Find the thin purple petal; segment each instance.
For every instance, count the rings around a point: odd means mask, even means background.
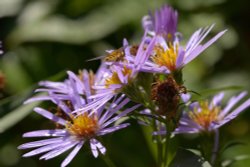
[[[57,123],[65,126],[67,122],[68,121],[66,121],[63,119],[59,117],[58,117],[51,113],[46,110],[45,110],[41,108],[36,107],[35,109],[34,107],[34,111],[39,114],[45,117],[46,118],[47,118]]]
[[[64,136],[68,133],[67,132],[66,130],[38,130],[36,131],[28,132],[23,134],[23,137],[57,137]]]
[[[62,163],[61,166],[62,167],[66,167],[72,160],[80,150],[82,147],[84,143],[84,141],[81,141],[73,150],[65,159]]]

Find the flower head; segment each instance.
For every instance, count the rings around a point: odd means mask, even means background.
[[[154,15],[152,14],[149,15],[144,17],[142,23],[143,21],[143,26],[145,30],[149,31],[149,33],[159,35],[163,37],[164,37],[165,40],[169,41],[173,41],[175,37],[177,30],[178,14],[176,10],[175,10],[171,7],[167,5],[165,5],[160,8],[160,9],[155,11]]]
[[[61,164],[62,167],[67,166],[80,150],[84,143],[89,142],[91,150],[94,157],[98,156],[100,151],[100,153],[105,155],[106,149],[97,139],[97,137],[103,136],[126,127],[130,124],[124,123],[116,125],[113,125],[113,123],[130,112],[137,108],[139,105],[129,108],[121,112],[118,112],[121,108],[129,102],[129,99],[124,97],[116,98],[107,110],[104,106],[101,108],[94,111],[90,111],[82,113],[75,113],[62,110],[68,114],[66,118],[62,118],[44,109],[40,108],[35,108],[34,111],[56,123],[61,125],[61,128],[52,129],[46,130],[41,130],[29,132],[24,134],[23,137],[46,137],[47,139],[30,142],[22,145],[17,148],[22,149],[28,149],[32,148],[35,149],[23,155],[24,157],[28,157],[40,154],[44,154],[39,158],[47,160],[55,157],[71,149],[73,149],[71,152]]]
[[[222,106],[221,102],[224,95],[224,93],[220,93],[213,97],[213,98],[210,102],[205,100],[206,101],[202,101],[191,103],[188,111],[183,114],[183,116],[180,121],[180,126],[176,129],[176,133],[194,133],[206,131],[212,131],[222,126],[236,117],[244,110],[250,106],[250,99],[249,99],[245,101],[237,107],[235,108],[234,106],[245,97],[247,93],[246,92],[242,92],[237,96],[235,96],[230,99],[225,107]]]
[[[146,59],[146,58],[150,56],[150,53],[154,44],[155,39],[149,39],[145,33],[141,43],[137,48],[132,48],[135,46],[130,46],[125,38],[123,42],[124,48],[124,57],[122,61],[108,62],[103,62],[105,68],[102,68],[102,74],[98,80],[92,87],[95,89],[95,94],[91,95],[90,98],[95,100],[82,108],[74,112],[89,110],[93,109],[106,103],[116,96],[119,96],[123,94],[123,89],[131,83],[135,79]]]
[[[114,125],[112,124],[141,105],[136,105],[121,112],[121,110],[130,100],[123,95],[115,98],[109,106],[106,106],[106,99],[103,100],[97,97],[92,97],[96,92],[97,90],[93,88],[96,84],[102,82],[102,78],[105,73],[106,66],[102,66],[96,75],[85,70],[79,72],[79,76],[72,72],[68,71],[69,78],[62,82],[56,82],[44,81],[39,84],[44,87],[35,90],[38,92],[45,92],[48,94],[31,98],[27,102],[48,100],[56,104],[57,109],[55,114],[47,110],[38,107],[34,109],[35,112],[53,121],[56,125],[56,129],[41,130],[25,133],[23,137],[49,137],[49,139],[41,140],[24,144],[18,147],[21,149],[36,148],[23,156],[27,157],[39,154],[45,154],[39,159],[43,159],[47,160],[55,157],[73,148],[72,152],[68,156],[64,161],[61,166],[66,166],[70,162],[80,149],[84,143],[89,142],[92,153],[96,158],[98,156],[99,152],[103,154],[107,151],[105,148],[96,138],[126,127],[130,124],[125,123]],[[91,109],[83,111],[81,110],[86,106],[91,106]]]
[[[182,69],[183,67],[194,59],[207,48],[223,35],[226,31],[222,31],[215,36],[204,44],[201,44],[201,43],[211,30],[213,28],[213,24],[212,26],[202,29],[202,28],[196,31],[191,37],[188,41],[186,45],[181,45],[180,41],[177,37],[173,42],[166,41],[164,37],[162,36],[156,36],[155,43],[155,44],[151,51],[152,54],[147,58],[144,64],[141,68],[141,71],[156,73],[162,73],[169,74]],[[144,60],[146,58],[140,57]]]

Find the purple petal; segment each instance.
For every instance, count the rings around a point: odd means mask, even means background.
[[[91,151],[94,157],[97,158],[99,154],[96,146],[95,142],[92,141],[94,140],[90,140],[90,143]]]
[[[49,112],[48,111],[41,108],[36,107],[35,109],[34,107],[34,111],[39,114],[45,117],[46,118],[47,118],[57,123],[65,126],[67,123],[68,122],[63,119],[57,116],[56,116],[53,114]]]
[[[157,34],[161,34],[166,35],[171,34],[173,36],[176,32],[177,29],[178,15],[177,11],[176,11],[172,8],[169,6],[166,5],[161,8],[161,9],[156,11],[154,17],[152,17],[152,21],[154,25],[154,30],[155,30]]]
[[[77,144],[79,143],[79,141],[76,141],[72,142],[67,145],[65,145],[65,146],[58,149],[53,150],[45,154],[39,158],[40,160],[43,159],[48,160],[53,158],[67,151],[73,147]]]
[[[105,135],[109,133],[112,133],[118,130],[128,127],[130,124],[129,123],[125,123],[123,124],[122,124],[108,128],[103,129],[100,131],[99,131],[97,135],[100,136]]]
[[[91,141],[91,144],[95,145],[96,148],[103,154],[105,154],[106,150],[106,149],[100,142],[95,139],[91,139],[90,143]],[[93,146],[93,148],[94,148],[94,147]],[[97,154],[97,156],[98,156],[98,155]]]
[[[68,140],[66,141],[54,144],[50,144],[39,148],[31,151],[23,155],[23,157],[28,157],[43,153],[57,148],[58,149],[63,147],[67,145],[73,141],[70,140]]]
[[[58,137],[63,136],[64,136],[68,133],[67,132],[66,130],[39,130],[35,131],[29,132],[23,134],[23,137],[52,137],[50,136],[54,137],[53,136],[55,137],[60,136]]]
[[[38,147],[51,144],[60,142],[65,141],[65,138],[61,137],[57,138],[55,138],[42,140],[31,142],[23,144],[18,147],[18,149],[24,149]]]
[[[238,103],[241,99],[247,95],[247,92],[246,91],[239,94],[239,95],[235,97],[235,96],[230,99],[227,104],[225,108],[221,111],[219,116],[220,118],[225,116],[232,108],[232,107]]]
[[[183,94],[182,92],[181,97],[184,103],[186,103],[190,100],[191,96],[189,93]]]
[[[188,53],[187,55],[193,51],[191,50],[193,50],[199,46],[202,41],[208,34],[214,26],[214,24],[210,26],[205,28],[200,29],[194,33],[197,34],[191,37],[192,38],[192,42],[189,42],[187,43],[191,45],[187,45],[187,49],[186,49]]]
[[[222,92],[214,96],[212,100],[212,104],[210,105],[213,105],[209,107],[216,106],[220,105],[222,100],[224,96],[224,93]]]
[[[114,108],[109,108],[109,110],[104,113],[104,116],[103,114],[99,120],[100,125],[101,124],[103,123],[111,117],[125,105],[131,100],[128,98],[127,98],[125,99],[119,104]]]
[[[229,114],[221,121],[220,121],[218,125],[215,126],[215,128],[217,128],[225,124],[235,118],[243,111],[250,106],[250,99],[249,99],[242,104]]]
[[[46,101],[51,100],[51,97],[47,96],[36,96],[38,97],[33,97],[25,101],[24,104],[26,104],[38,101]]]
[[[214,37],[208,41],[208,42],[203,45],[201,45],[197,46],[186,58],[185,57],[184,64],[186,64],[193,60],[194,59],[202,52],[217,40],[228,30],[225,30],[219,33]]]
[[[112,95],[108,95],[100,99],[96,100],[92,102],[91,102],[83,107],[72,112],[75,113],[81,113],[92,109],[96,109],[96,110],[102,106],[110,100],[114,95],[113,93]]]
[[[181,127],[177,128],[174,132],[175,134],[186,133],[197,133],[201,130],[200,129],[188,127]]]
[[[100,93],[98,92],[94,95],[92,95],[88,98],[92,99],[101,98],[105,96],[107,96],[111,94],[113,94],[113,89],[109,89],[107,90],[106,88],[106,91]]]
[[[140,104],[138,104],[134,106],[123,111],[119,114],[106,122],[102,125],[103,128],[109,125],[122,117],[133,111],[142,105]]]
[[[144,29],[144,30],[148,31],[152,31],[153,27],[153,25],[151,24],[153,24],[151,19],[150,16],[144,16],[142,19],[142,25]]]
[[[183,62],[185,54],[185,51],[183,49],[179,48],[179,51],[176,63],[176,68],[178,69],[182,67],[184,63]]]
[[[79,151],[82,147],[84,143],[84,141],[81,141],[73,150],[66,158],[63,162],[62,161],[61,167],[65,167],[69,164]]]

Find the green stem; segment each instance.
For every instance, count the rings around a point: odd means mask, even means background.
[[[161,138],[158,134],[158,136],[156,136],[156,140],[157,144],[156,142],[157,146],[157,163],[159,167],[161,167],[162,159],[162,149],[161,142]],[[154,118],[152,122],[153,131],[157,131],[157,128],[156,121]]]
[[[164,159],[164,167],[167,167],[168,165],[168,158],[169,148],[170,142],[171,132],[172,132],[170,127],[169,124],[166,124],[166,126],[167,132],[165,137],[166,139],[165,144]]]
[[[109,157],[107,154],[105,155],[100,156],[102,157],[102,158],[108,166],[109,167],[116,167],[116,166],[113,162]]]

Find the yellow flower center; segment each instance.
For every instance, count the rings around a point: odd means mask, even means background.
[[[105,80],[105,85],[107,88],[111,85],[116,85],[114,84],[120,85],[118,84],[123,84],[119,77],[117,72],[114,71],[112,75],[113,76],[111,76]],[[122,71],[122,73],[124,76],[128,76],[129,79],[130,77],[132,72],[130,68],[129,70],[127,67],[124,67]]]
[[[207,101],[205,102],[200,102],[200,111],[196,108],[191,112],[189,112],[189,117],[195,122],[201,126],[205,129],[208,130],[209,126],[210,128],[211,123],[216,122],[220,119],[218,118],[220,111],[220,107],[216,106],[214,106],[211,108],[209,108],[209,105]]]
[[[98,130],[99,129],[98,120],[96,116],[94,115],[90,116],[86,113],[83,114],[78,116],[74,118],[72,118],[72,122],[68,122],[68,125],[67,123],[66,128],[71,134],[81,138],[90,138],[94,136]]]
[[[164,66],[168,68],[170,71],[174,71],[176,68],[176,61],[178,53],[178,45],[174,46],[172,45],[174,44],[168,43],[169,46],[167,50],[164,50],[164,48],[160,46],[159,45],[155,47],[155,53],[157,53],[153,56],[152,57],[152,61],[160,66]]]

